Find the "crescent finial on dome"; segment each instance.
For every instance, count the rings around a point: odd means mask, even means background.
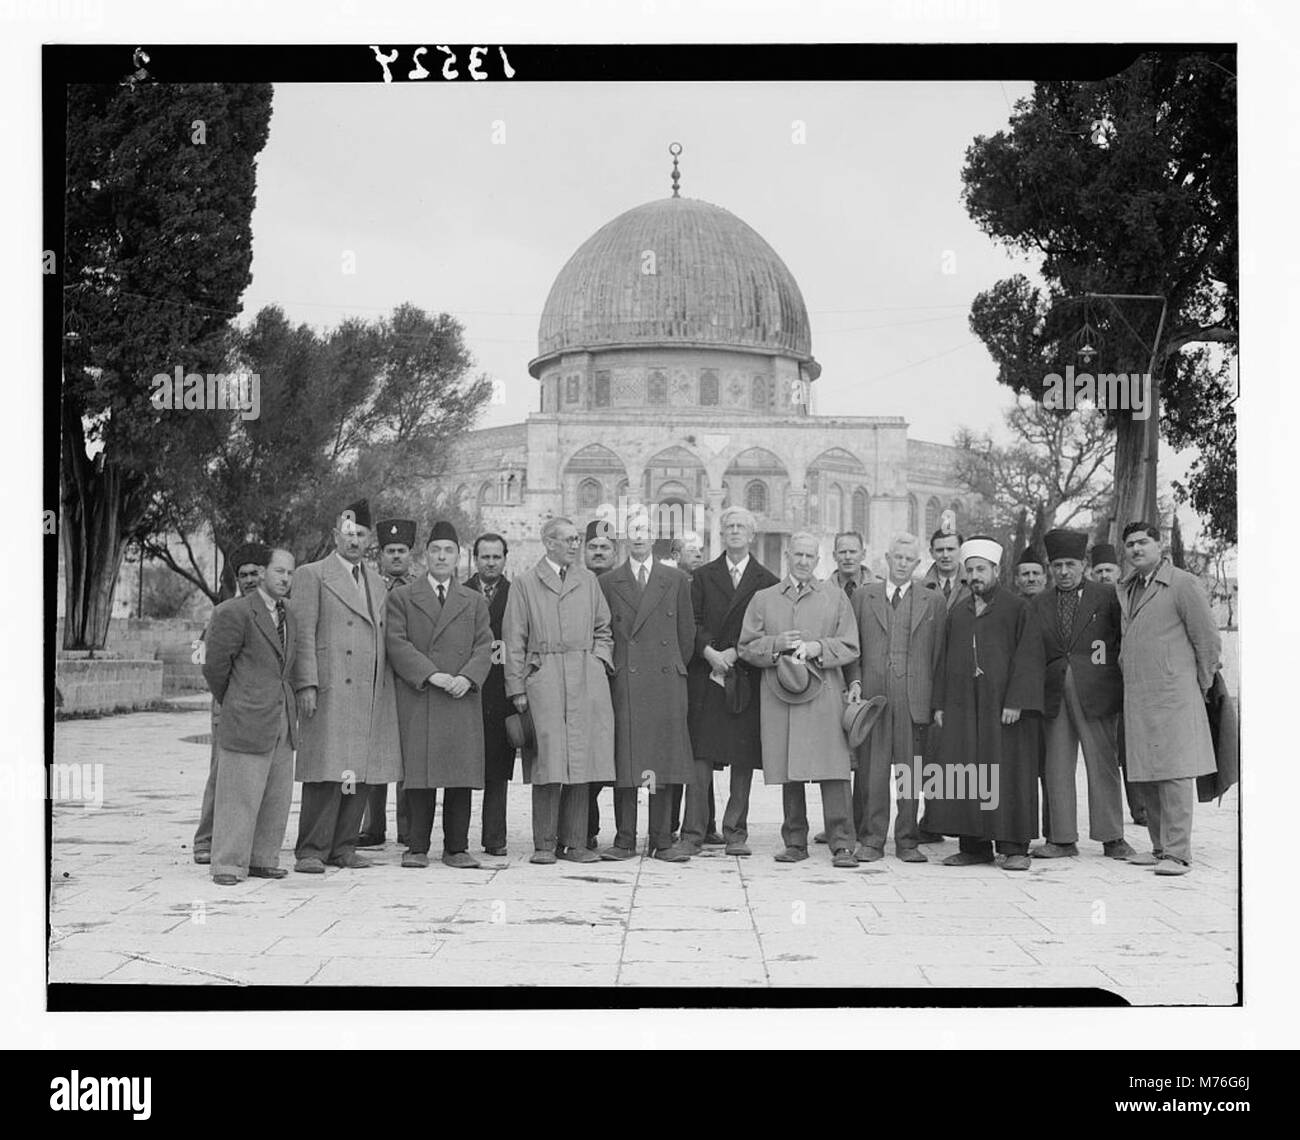
[[[680,198],[679,188],[680,178],[678,164],[678,157],[682,152],[682,148],[681,144],[677,142],[672,142],[669,147],[669,152],[673,157],[672,188],[672,198]]]

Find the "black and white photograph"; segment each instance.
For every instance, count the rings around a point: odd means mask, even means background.
[[[690,1009],[1036,1007],[1098,1022],[1132,1008],[1249,1009],[1253,944],[1244,868],[1292,741],[1246,732],[1265,774],[1254,784],[1242,755],[1242,624],[1276,644],[1283,594],[1241,607],[1239,541],[1289,528],[1291,490],[1280,468],[1252,476],[1254,523],[1238,507],[1241,278],[1275,239],[1239,214],[1242,51],[1226,22],[1153,38],[1150,24],[1021,33],[1014,3],[899,3],[839,35],[745,33],[714,12],[709,39],[641,22],[581,36],[489,20],[384,22],[332,4],[290,36],[205,26],[154,37],[90,8],[36,29],[37,111],[14,158],[40,175],[41,291],[23,285],[34,385],[24,486],[42,485],[42,566],[11,654],[45,738],[43,783],[25,768],[8,779],[41,869],[39,1008],[67,1011],[326,1009]],[[1250,710],[1283,717],[1256,656]],[[1251,10],[1256,40],[1274,16]],[[1264,891],[1291,891],[1281,867]]]

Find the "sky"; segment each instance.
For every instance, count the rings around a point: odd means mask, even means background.
[[[902,415],[915,439],[949,443],[960,425],[1001,435],[1001,414],[1013,399],[967,322],[974,296],[1015,272],[1034,273],[1036,263],[994,242],[975,227],[961,203],[961,170],[969,143],[1006,127],[1014,101],[1031,93],[1030,83],[996,82],[788,83],[276,85],[269,140],[258,161],[257,202],[253,217],[253,279],[244,299],[244,320],[265,304],[278,303],[292,320],[328,328],[349,315],[378,316],[405,302],[458,316],[479,369],[496,382],[496,396],[478,426],[518,422],[537,407],[537,386],[525,367],[537,351],[537,322],[553,280],[578,246],[615,215],[671,192],[669,143],[681,142],[681,193],[725,207],[760,232],[793,272],[809,311],[813,353],[824,369],[813,387],[814,411],[827,415]],[[1162,479],[1187,468],[1164,450]]]

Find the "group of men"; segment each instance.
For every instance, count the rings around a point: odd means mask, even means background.
[[[442,862],[457,868],[480,866],[469,845],[472,790],[482,789],[481,849],[506,855],[506,790],[520,752],[532,796],[532,863],[636,858],[639,806],[647,806],[647,855],[680,864],[710,845],[749,857],[748,815],[754,772],[783,788],[782,863],[809,858],[806,785],[818,783],[833,866],[850,868],[883,857],[895,801],[894,852],[902,861],[927,862],[922,846],[957,837],[950,867],[999,861],[1006,871],[1078,854],[1076,760],[1083,749],[1091,835],[1106,855],[1180,875],[1188,870],[1195,780],[1215,768],[1204,703],[1219,665],[1219,636],[1200,582],[1165,559],[1155,525],[1132,523],[1122,537],[1131,572],[1120,582],[1114,550],[1062,529],[1044,538],[1052,587],[1014,592],[999,585],[1003,548],[992,538],[937,531],[929,540],[933,566],[919,579],[920,540],[902,533],[889,545],[884,581],[865,570],[861,535],[836,535],[833,573],[818,579],[819,539],[807,531],[790,535],[781,579],[754,558],[755,517],[735,506],[719,518],[723,551],[708,563],[694,541],[657,560],[648,514],[629,516],[622,562],[610,526],[551,517],[542,527],[543,558],[509,579],[505,538],[483,533],[471,545],[475,574],[460,583],[461,541],[449,522],[434,522],[425,539],[424,573],[413,573],[414,521],[372,521],[364,499],[338,517],[330,555],[296,570],[290,552],[248,545],[233,556],[242,596],[217,606],[208,633],[204,672],[213,694],[214,760],[194,854],[224,886],[251,876],[276,878],[294,778],[303,785],[295,871],[371,865],[356,849],[386,842],[386,785],[397,781],[397,826],[403,867],[427,867],[438,793],[442,799]],[[1153,852],[1138,855],[1123,837],[1120,720],[1129,778],[1151,834]],[[599,795],[612,785],[614,840],[600,849]],[[712,792],[716,769],[730,774],[719,834]],[[1039,831],[1039,781],[1045,790],[1044,843],[1029,851]],[[373,535],[379,549],[378,571],[364,557]]]

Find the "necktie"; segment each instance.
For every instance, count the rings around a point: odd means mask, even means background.
[[[857,583],[856,580],[851,580],[844,585],[844,594],[850,599],[852,598],[853,594],[857,587]]]
[[[951,596],[951,591],[952,583],[951,579],[944,578],[943,589],[945,599],[949,599]]]
[[[483,583],[483,593],[485,598],[489,605],[492,603],[494,596],[496,587],[496,583]]]
[[[352,567],[352,575],[357,586],[361,587],[361,572],[359,564],[354,564]]]
[[[1069,646],[1071,638],[1078,600],[1078,594],[1073,590],[1068,591],[1058,591],[1058,628],[1063,645]]]
[[[567,572],[567,567],[561,567],[559,573],[560,579],[562,583],[565,581]]]
[[[730,571],[733,586],[733,590],[738,588],[741,577],[740,567],[736,564],[731,564]]]
[[[1136,608],[1142,597],[1147,587],[1148,583],[1147,578],[1139,576],[1135,581],[1131,593],[1131,600],[1130,609]]]
[[[445,585],[442,583],[438,583],[437,588],[437,593],[439,604],[441,605],[445,603]]]
[[[901,603],[902,595],[902,589],[896,586],[891,599],[891,606],[896,610]]]
[[[276,626],[282,652],[283,655],[287,650],[286,617],[284,604],[283,601],[277,601],[275,608],[275,614]]]
[[[645,563],[641,563],[638,572],[638,583],[641,590],[644,591],[647,583],[648,575]]]

